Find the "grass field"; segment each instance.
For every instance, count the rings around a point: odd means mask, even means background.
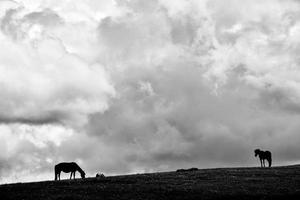
[[[110,199],[114,200],[127,199],[151,199],[155,200],[164,199],[300,199],[300,164],[295,166],[279,167],[260,169],[262,168],[232,168],[204,169],[196,171],[186,172],[170,172],[116,176],[107,177],[103,179],[90,178],[73,180],[53,181],[26,183],[8,184],[0,186],[0,198],[4,200],[9,199],[23,200],[27,199],[34,200],[40,199],[49,200],[56,199],[67,200],[76,199],[81,200]]]

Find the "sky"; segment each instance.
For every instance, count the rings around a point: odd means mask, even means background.
[[[300,1],[294,0],[154,0],[0,0],[0,183],[54,180],[54,165],[60,162],[75,161],[82,167],[88,177],[93,177],[99,172],[108,175],[166,171],[192,167],[205,168],[259,166],[253,150],[257,148],[272,151],[274,165],[300,164]],[[62,178],[68,178],[68,174],[62,174]]]

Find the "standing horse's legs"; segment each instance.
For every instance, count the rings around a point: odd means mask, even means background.
[[[74,172],[71,172],[70,176],[70,180],[72,177],[72,173]]]
[[[74,170],[74,180],[75,178],[76,170],[75,172]]]
[[[260,160],[260,167],[262,167],[262,159],[258,159]]]

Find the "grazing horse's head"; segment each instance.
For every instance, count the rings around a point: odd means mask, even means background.
[[[255,156],[255,157],[260,154],[260,149],[256,149],[254,150]]]
[[[81,177],[82,178],[84,179],[85,177],[85,172],[83,170],[81,173],[80,171]]]

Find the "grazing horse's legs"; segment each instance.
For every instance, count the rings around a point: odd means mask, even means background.
[[[72,171],[70,175],[70,179],[72,179],[72,176],[74,180],[75,179],[75,175],[76,171]]]
[[[54,167],[55,177],[55,182],[58,178],[59,171],[56,166]]]
[[[60,173],[56,172],[55,173],[55,180],[58,180],[58,174]]]

